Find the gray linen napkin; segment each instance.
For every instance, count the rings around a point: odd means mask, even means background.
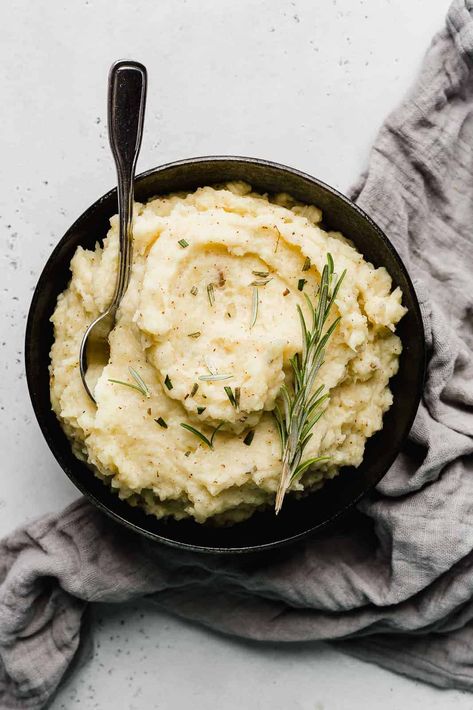
[[[81,499],[61,514],[44,518],[11,535],[1,543],[0,586],[0,708],[41,708],[48,701],[78,649],[82,618],[88,602],[119,602],[146,595],[163,608],[221,631],[253,639],[288,642],[331,638],[344,650],[394,670],[445,687],[473,689],[473,219],[473,0],[455,0],[448,13],[447,28],[434,39],[415,90],[400,108],[388,118],[373,149],[368,172],[354,192],[358,203],[381,225],[399,250],[413,277],[421,302],[429,351],[427,379],[422,403],[407,445],[373,495],[362,502],[355,517],[331,533],[267,555],[222,558],[181,553],[150,543],[118,527]]]

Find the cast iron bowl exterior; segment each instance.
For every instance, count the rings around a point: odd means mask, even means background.
[[[329,523],[349,508],[378,483],[394,461],[412,425],[421,396],[424,374],[425,348],[422,318],[413,285],[399,256],[385,235],[361,209],[333,188],[306,174],[279,164],[250,158],[219,156],[195,158],[172,163],[148,171],[136,177],[135,192],[137,200],[144,201],[154,196],[232,180],[244,180],[259,192],[286,192],[306,204],[315,204],[323,210],[324,226],[340,231],[354,242],[358,250],[376,266],[384,265],[403,292],[403,301],[409,310],[397,327],[403,346],[398,374],[390,382],[395,401],[385,416],[383,429],[368,440],[363,462],[358,469],[347,468],[317,491],[300,500],[286,499],[282,510],[276,518],[272,509],[256,513],[248,520],[227,528],[217,528],[190,521],[158,520],[122,501],[80,461],[76,459],[51,407],[49,389],[49,355],[53,339],[53,329],[50,320],[58,296],[66,287],[70,278],[69,263],[78,245],[91,249],[108,232],[110,216],[117,212],[117,197],[115,189],[103,196],[84,212],[65,234],[50,256],[36,286],[27,321],[25,351],[27,381],[35,414],[49,447],[63,470],[83,494],[101,510],[129,529],[166,544],[195,551],[220,553],[256,551],[276,547],[307,536]]]

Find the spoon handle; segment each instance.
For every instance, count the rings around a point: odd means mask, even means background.
[[[144,119],[147,85],[147,69],[140,63],[129,60],[122,60],[113,64],[110,70],[108,86],[108,119],[109,139],[117,170],[119,222],[119,241],[120,249],[118,274],[113,299],[109,311],[115,312],[128,286],[132,263],[132,227],[134,192],[134,179],[136,164],[141,145]]]

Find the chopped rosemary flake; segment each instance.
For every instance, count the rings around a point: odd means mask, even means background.
[[[197,407],[197,411],[196,409],[198,415],[202,414],[205,411],[206,407],[202,407],[201,406]]]
[[[262,271],[252,270],[252,274],[261,278],[265,278],[269,276],[269,271]]]
[[[250,446],[253,440],[255,434],[254,430],[249,430],[243,440],[243,443],[248,446]]]
[[[191,451],[189,450],[187,451],[186,451],[184,455],[186,456],[184,457],[189,457],[191,453]]]
[[[235,395],[236,407],[237,411],[239,411],[240,405],[240,401],[241,389],[240,387],[236,387],[235,390]]]
[[[256,286],[264,286],[269,283],[272,279],[272,278],[273,277],[261,280],[256,280],[250,283],[252,284],[249,285]]]
[[[301,291],[303,290],[305,285],[307,282],[307,280],[305,279],[299,279],[298,282],[298,290]]]
[[[306,257],[303,265],[302,270],[304,272],[309,270],[311,266],[311,259],[308,257]]]
[[[189,246],[189,243],[184,239],[180,239],[179,241],[178,239],[178,244],[183,248],[185,248]]]
[[[231,387],[229,386],[225,386],[224,389],[231,404],[236,410],[237,408],[237,404],[235,396]]]
[[[190,397],[194,397],[197,392],[199,388],[199,385],[196,383],[194,383],[190,393]]]
[[[190,293],[194,296],[196,296],[198,292],[198,288],[195,286],[193,286],[190,291]]]
[[[207,286],[207,293],[210,306],[213,306],[215,302],[214,287],[213,283],[209,283]]]
[[[250,330],[252,329],[256,322],[258,314],[259,296],[258,287],[253,285],[252,308],[252,312],[250,326]]]
[[[289,295],[290,292],[288,288],[286,288],[283,293],[282,295],[285,297],[285,296]]]
[[[171,380],[169,377],[169,375],[166,375],[166,377],[164,381],[164,383],[168,390],[172,390],[173,389],[173,385]]]
[[[168,427],[168,426],[165,420],[161,417],[158,418],[153,420],[163,428],[167,429]]]
[[[200,337],[201,333],[200,331],[195,331],[197,332],[190,333],[189,332],[188,337],[196,339]]]
[[[217,374],[216,373],[212,374],[199,376],[198,380],[203,381],[221,381],[225,380],[230,379],[234,376],[230,374]]]
[[[222,421],[213,431],[210,439],[197,429],[191,425],[181,422],[180,425],[185,429],[196,436],[198,438],[204,443],[211,449],[214,449],[213,442],[215,436],[219,429],[224,425]]]

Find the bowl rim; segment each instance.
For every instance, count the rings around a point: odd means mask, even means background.
[[[32,333],[35,311],[48,270],[65,242],[101,203],[113,197],[118,192],[116,186],[103,194],[83,211],[74,221],[59,240],[43,265],[34,290],[27,316],[24,345],[27,387],[35,416],[47,445],[60,467],[78,490],[99,510],[130,531],[173,548],[193,552],[212,554],[245,554],[283,547],[308,537],[332,524],[350,510],[379,483],[389,470],[399,453],[400,449],[394,450],[385,467],[378,477],[342,507],[325,520],[300,532],[285,538],[249,546],[213,547],[182,542],[145,529],[138,524],[129,520],[107,506],[69,469],[67,463],[56,449],[53,439],[42,416],[31,372]],[[413,424],[421,400],[426,370],[426,350],[424,321],[414,285],[407,269],[393,244],[378,225],[362,208],[341,192],[327,183],[301,170],[270,160],[245,156],[217,154],[192,157],[169,162],[146,170],[135,176],[135,184],[152,175],[183,166],[212,162],[227,162],[268,167],[284,173],[288,173],[321,187],[342,201],[370,225],[398,264],[410,289],[417,321],[420,327],[419,336],[421,351],[416,391],[413,396],[410,416],[406,419],[400,440],[402,446]]]

